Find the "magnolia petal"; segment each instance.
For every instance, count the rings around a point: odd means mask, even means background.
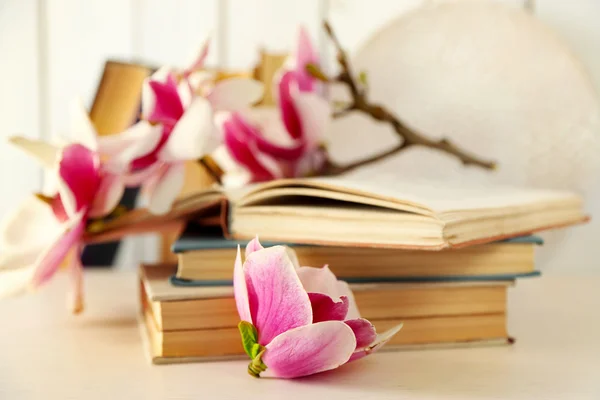
[[[126,130],[122,135],[121,151],[111,158],[109,164],[117,167],[117,170],[124,170],[131,163],[135,160],[148,154],[155,150],[161,141],[163,130],[162,126],[158,125],[151,125],[148,121],[142,120]]]
[[[252,253],[259,250],[262,250],[264,247],[261,245],[257,236],[248,243],[245,249],[245,256],[246,258]]]
[[[123,177],[120,175],[105,173],[102,179],[91,207],[89,211],[89,218],[96,218],[104,216],[110,213],[119,203],[123,195],[125,188],[125,183]]]
[[[309,149],[314,148],[324,140],[326,133],[329,131],[332,112],[331,107],[328,101],[318,94],[313,92],[298,92],[294,94],[294,101],[295,109],[301,122],[302,130],[302,137]]]
[[[2,265],[5,261],[1,256],[0,258],[0,299],[3,298],[20,295],[26,293],[29,288],[30,283],[33,276],[34,270],[33,264],[23,264],[24,266],[20,268],[10,268],[4,269]]]
[[[154,123],[159,123],[167,125],[173,125],[184,114],[184,108],[179,95],[177,82],[175,77],[172,73],[168,73],[165,83],[151,79],[148,84],[154,96],[154,107],[148,111],[150,113],[144,115],[146,119]]]
[[[367,320],[363,318],[347,320],[345,322],[353,331],[355,335],[357,343],[357,349],[362,349],[368,346],[376,340],[377,334],[374,326]]]
[[[59,157],[60,150],[58,147],[42,141],[18,136],[16,136],[9,138],[9,142],[18,147],[26,153],[36,159],[45,169],[54,169]]]
[[[94,126],[85,107],[81,98],[77,98],[71,102],[70,111],[70,130],[71,138],[72,142],[81,144],[87,148],[94,151],[98,150],[98,144],[96,128]]]
[[[184,69],[183,73],[186,78],[193,72],[197,70],[202,69],[205,61],[208,55],[210,47],[210,40],[208,37],[202,44],[199,52],[195,56],[192,62],[188,63],[188,66]]]
[[[170,161],[178,161],[198,159],[204,155],[214,150],[216,144],[215,127],[213,121],[212,110],[209,102],[204,97],[196,97],[192,103],[174,127],[166,143],[158,155],[161,160]]]
[[[366,347],[362,348],[357,347],[357,349],[349,360],[352,361],[362,358],[377,351],[383,347],[392,337],[400,331],[403,325],[400,324],[376,336],[375,340]]]
[[[360,313],[357,306],[353,293],[349,286],[347,282],[341,281],[338,280],[336,289],[337,293],[340,297],[344,297],[348,298],[349,304],[348,312],[346,316],[347,320],[360,318]]]
[[[79,249],[70,255],[70,260],[68,268],[71,280],[71,287],[68,304],[73,314],[80,314],[84,309],[83,265],[80,258],[81,250]]]
[[[2,254],[12,251],[39,249],[43,248],[51,242],[53,237],[59,235],[62,230],[61,225],[55,217],[50,206],[34,196],[30,196],[20,204],[18,208],[4,217],[0,226],[0,247],[2,250]]]
[[[63,234],[58,236],[55,240],[37,259],[35,265],[35,271],[32,280],[32,287],[37,287],[49,280],[54,274],[71,249],[79,242],[85,229],[85,221],[83,217],[84,213],[81,212],[70,220],[65,224]]]
[[[279,80],[278,89],[278,101],[282,120],[290,136],[295,139],[302,139],[303,133],[302,121],[296,108],[294,99],[295,95],[298,91],[297,77],[295,72],[291,71],[284,72]]]
[[[278,335],[291,329],[312,323],[312,311],[310,301],[283,246],[275,246],[250,253],[243,266],[246,282],[252,320],[258,331],[260,344],[265,345]]]
[[[73,144],[64,148],[61,154],[58,173],[60,177],[59,184],[59,193],[68,215],[71,216],[83,208],[89,206],[93,203],[96,192],[100,184],[100,178],[99,171],[100,163],[98,154],[79,144]]]
[[[159,161],[139,171],[131,172],[123,176],[124,183],[128,187],[137,187],[151,180],[156,176],[161,174],[163,163]]]
[[[223,123],[222,127],[223,131],[223,141],[230,155],[234,159],[240,164],[249,170],[253,177],[253,181],[262,181],[271,180],[282,176],[281,170],[277,168],[274,161],[270,162],[267,155],[261,154],[254,144],[248,142],[248,139],[243,131],[230,119]]]
[[[149,115],[153,112],[156,104],[155,94],[150,85],[150,82],[156,81],[157,82],[166,82],[168,77],[171,73],[171,67],[164,66],[160,68],[149,77],[145,79],[142,88],[142,108],[141,110],[143,118],[147,119]]]
[[[341,321],[327,321],[304,326],[287,331],[276,337],[266,346],[266,351],[261,359],[267,367],[268,373],[280,378],[292,378],[305,376],[337,368],[349,360],[356,346],[356,341],[351,329]]]
[[[300,265],[298,257],[295,251],[292,247],[286,246],[284,246],[292,263],[293,264],[295,269],[301,268],[300,267]]]
[[[307,64],[319,64],[319,58],[317,53],[313,48],[310,36],[305,28],[301,27],[299,31],[298,40],[298,44],[295,55],[297,79],[299,88],[302,91],[312,91],[314,88],[315,79],[307,72],[306,67]]]
[[[256,103],[262,98],[264,89],[263,84],[255,80],[246,78],[238,77],[240,78],[231,78],[217,82],[207,97],[212,106],[215,110],[224,110],[231,111],[241,109]]]
[[[304,143],[299,142],[289,147],[282,146],[272,143],[263,136],[259,129],[249,123],[238,113],[233,113],[230,120],[251,140],[255,142],[258,149],[263,152],[277,159],[288,161],[294,161],[298,159],[303,155],[305,148]]]
[[[237,255],[235,260],[233,280],[234,294],[237,309],[241,320],[253,323],[250,308],[248,294],[242,262],[240,248],[238,245]]]
[[[346,297],[349,303],[346,318],[351,319],[359,318],[359,314],[353,294],[350,288],[346,282],[337,280],[336,276],[331,271],[327,265],[321,268],[305,267],[298,267],[297,273],[306,291],[310,293],[320,293],[330,297],[336,301],[342,297]]]
[[[159,215],[167,213],[171,208],[174,201],[180,193],[184,183],[185,173],[185,167],[183,163],[175,163],[170,165],[166,168],[158,179],[158,181],[149,194],[149,203],[148,208],[151,213]]]
[[[347,298],[343,297],[337,302],[327,295],[319,293],[308,293],[311,304],[313,316],[313,323],[315,323],[332,320],[343,321],[347,315],[349,303]]]

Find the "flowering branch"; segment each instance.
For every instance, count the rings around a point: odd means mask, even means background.
[[[465,166],[473,165],[492,170],[496,168],[496,162],[483,159],[467,151],[463,150],[446,138],[435,140],[424,136],[405,125],[400,119],[382,105],[370,102],[365,89],[356,80],[347,56],[332,28],[328,22],[324,22],[324,28],[337,50],[337,60],[342,71],[334,78],[327,77],[315,64],[308,64],[306,68],[308,73],[317,79],[326,82],[339,82],[347,86],[352,98],[351,103],[342,109],[334,113],[334,117],[339,117],[353,111],[363,112],[376,120],[390,124],[394,130],[403,140],[401,144],[388,151],[379,154],[341,167],[328,160],[326,168],[321,173],[325,175],[336,175],[347,172],[364,165],[378,161],[412,146],[419,145],[435,149],[452,155],[459,159]]]

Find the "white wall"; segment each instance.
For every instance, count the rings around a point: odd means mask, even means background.
[[[108,58],[145,60],[157,64],[182,64],[209,33],[214,41],[209,63],[234,68],[249,67],[256,59],[258,48],[262,46],[272,51],[283,51],[292,44],[297,24],[303,24],[317,37],[320,48],[332,53],[320,29],[320,22],[325,16],[331,21],[345,44],[352,50],[376,30],[399,14],[428,0],[179,0],[0,0],[0,134],[2,139],[17,133],[32,137],[47,138],[67,131],[67,110],[69,99],[78,94],[90,103],[104,62]],[[561,0],[495,0],[518,8],[532,3],[535,14],[562,35],[590,70],[597,86],[600,90],[600,25],[596,22],[600,13],[600,0],[565,1]],[[41,171],[24,156],[2,142],[0,146],[0,181],[3,191],[0,201],[0,219],[30,192],[39,188],[42,180]],[[156,251],[152,241],[128,242],[121,260],[130,265],[139,259],[152,260]]]

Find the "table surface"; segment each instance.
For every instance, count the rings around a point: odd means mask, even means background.
[[[138,309],[137,280],[134,272],[91,271],[86,274],[87,309],[83,315],[71,316],[66,309],[67,277],[61,275],[47,287],[31,296],[0,301],[0,315],[4,322],[0,332],[0,399],[235,399],[310,399],[372,399],[600,399],[600,324],[598,319],[600,307],[600,277],[545,277],[519,281],[509,294],[509,332],[517,338],[515,346],[416,350],[376,354],[333,371],[297,380],[255,379],[246,374],[247,361],[235,361],[177,365],[153,366],[148,362],[137,322]]]

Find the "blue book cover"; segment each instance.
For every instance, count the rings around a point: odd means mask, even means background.
[[[359,284],[378,283],[419,283],[464,282],[501,281],[508,281],[521,278],[537,277],[541,275],[541,271],[534,271],[529,273],[517,274],[482,275],[472,276],[436,276],[414,277],[389,277],[385,278],[379,277],[367,278],[369,277],[357,278],[344,278],[342,275],[337,278],[352,284],[361,283]],[[190,280],[179,278],[175,276],[171,276],[170,280],[172,285],[188,287],[195,287],[232,286],[232,280]]]
[[[247,240],[229,240],[224,238],[220,229],[215,227],[204,227],[200,229],[195,227],[189,227],[174,243],[171,249],[173,253],[182,253],[190,251],[213,249],[228,249],[237,248],[237,246],[245,247],[249,241]],[[528,243],[542,245],[543,241],[539,236],[529,235],[502,240],[496,243]],[[307,246],[290,243],[281,242],[261,241],[261,244],[266,247],[285,244],[291,247]]]

